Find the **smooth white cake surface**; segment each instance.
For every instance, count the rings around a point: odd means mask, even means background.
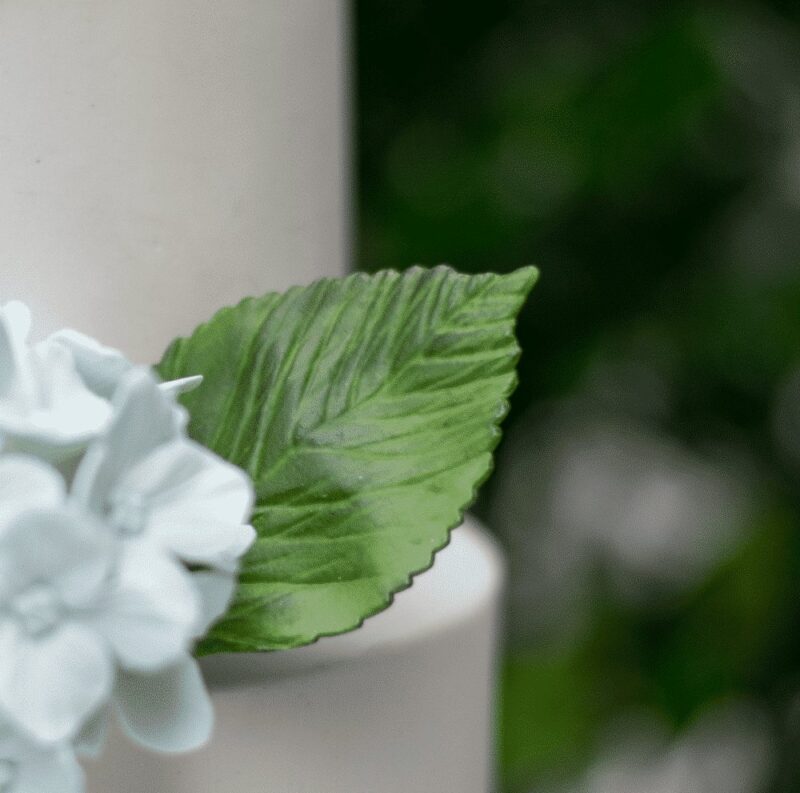
[[[217,720],[212,744],[197,753],[179,757],[162,757],[142,752],[116,733],[101,761],[89,764],[89,793],[214,793],[227,790],[250,793],[489,793],[492,768],[492,713],[498,600],[503,574],[502,558],[487,535],[472,521],[454,532],[451,544],[440,553],[433,568],[416,578],[412,587],[398,595],[392,608],[366,621],[359,630],[304,648],[255,656],[222,656],[205,659]]]
[[[15,297],[31,304],[41,333],[68,325],[94,335],[144,364],[158,360],[169,340],[187,333],[217,309],[247,296],[345,272],[348,251],[346,3],[332,0],[2,0],[0,10],[0,301]]]

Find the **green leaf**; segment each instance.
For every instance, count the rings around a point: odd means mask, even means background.
[[[198,650],[202,653],[290,648],[357,627],[363,619],[387,607],[395,593],[409,586],[412,576],[428,568],[488,474],[508,396],[516,383],[515,364],[520,352],[513,332],[515,317],[538,275],[532,267],[507,275],[465,276],[446,267],[350,276],[245,301],[219,312],[189,338],[174,341],[158,368],[165,380],[203,373],[204,385],[181,399],[191,413],[190,436],[250,473],[258,496],[252,521],[259,536],[244,562],[235,603]]]

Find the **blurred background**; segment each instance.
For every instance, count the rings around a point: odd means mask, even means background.
[[[705,3],[478,1],[362,0],[357,5],[359,264],[365,270],[447,262],[464,271],[506,271],[535,262],[543,275],[520,322],[521,376],[494,473],[477,508],[509,550],[510,565],[499,754],[504,793],[787,793],[800,790],[800,249],[800,5],[791,2]]]

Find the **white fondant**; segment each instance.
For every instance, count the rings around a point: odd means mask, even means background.
[[[154,363],[174,336],[187,333],[216,310],[245,296],[345,272],[348,244],[345,2],[334,0],[4,0],[0,4],[0,260],[0,303],[13,297],[29,303],[37,320],[36,336],[71,325],[123,351],[136,362]]]
[[[249,793],[489,793],[491,772],[491,735],[496,614],[502,574],[502,558],[487,535],[471,521],[454,532],[451,544],[440,554],[433,569],[417,577],[410,588],[397,596],[394,605],[349,634],[325,639],[306,648],[257,656],[230,655],[207,658],[203,664],[210,681],[217,722],[211,744],[197,753],[172,758],[146,754],[115,733],[101,760],[88,763],[89,793],[217,793],[228,790]]]

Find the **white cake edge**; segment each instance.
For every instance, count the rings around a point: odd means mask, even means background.
[[[505,559],[498,544],[474,517],[468,515],[463,524],[452,532],[451,541],[437,556],[431,568],[415,577],[409,588],[397,594],[390,607],[365,621],[357,630],[341,635],[323,638],[311,645],[291,650],[262,653],[230,653],[208,656],[201,661],[205,676],[211,687],[224,687],[276,676],[289,676],[316,667],[345,662],[351,659],[388,653],[442,633],[498,603],[505,576]]]

